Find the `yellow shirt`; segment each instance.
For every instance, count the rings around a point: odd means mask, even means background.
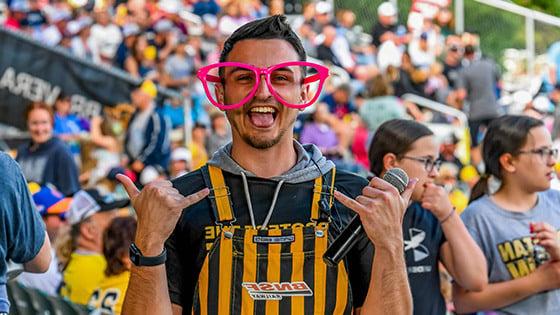
[[[208,155],[205,148],[202,147],[197,144],[193,143],[188,144],[188,148],[191,152],[192,156],[192,170],[196,170],[205,165],[208,160]]]
[[[94,291],[88,304],[92,307],[100,310],[102,314],[120,314],[124,300],[130,276],[130,272],[128,270],[117,275],[113,275],[105,278],[98,289]]]
[[[94,253],[83,253],[75,252],[71,254],[69,263],[63,274],[63,284],[61,288],[61,296],[68,298],[72,302],[83,305],[87,304],[92,294],[101,284],[105,277],[104,271],[105,271],[107,263],[103,255]]]

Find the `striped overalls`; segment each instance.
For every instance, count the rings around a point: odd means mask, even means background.
[[[335,170],[315,179],[309,224],[293,224],[288,228],[269,229],[245,228],[234,228],[232,224],[235,220],[228,188],[225,183],[222,171],[218,168],[210,165],[202,169],[206,183],[211,189],[210,199],[217,219],[216,224],[221,227],[221,232],[216,238],[205,259],[200,272],[193,302],[193,314],[320,314],[350,314],[352,310],[352,300],[347,271],[343,260],[337,267],[328,267],[324,262],[322,257],[329,243],[329,215],[322,210],[321,203],[329,209],[333,201],[333,195]],[[280,211],[286,211],[288,206],[283,207]]]

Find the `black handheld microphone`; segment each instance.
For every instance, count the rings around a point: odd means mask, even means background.
[[[363,232],[363,228],[359,216],[355,215],[354,217],[341,233],[329,247],[323,256],[323,259],[328,266],[336,267],[340,261],[344,258],[351,248],[355,245],[358,240],[358,235]],[[402,195],[408,184],[409,178],[405,171],[399,168],[393,168],[386,172],[383,179],[395,187]]]

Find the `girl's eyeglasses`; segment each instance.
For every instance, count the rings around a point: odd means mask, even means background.
[[[543,160],[552,159],[556,160],[558,157],[559,150],[557,149],[545,148],[541,148],[539,149],[527,150],[523,151],[523,150],[517,152],[520,154],[535,154],[540,156]]]

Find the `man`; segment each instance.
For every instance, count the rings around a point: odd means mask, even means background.
[[[143,83],[140,87],[131,93],[131,99],[133,104],[136,108],[136,112],[131,117],[125,140],[125,151],[130,161],[131,169],[139,175],[146,165],[158,165],[163,169],[167,168],[170,152],[170,141],[169,137],[171,125],[168,119],[164,118],[156,109],[155,99],[157,95],[157,89],[154,83],[148,80]]]
[[[399,47],[406,39],[402,36],[407,32],[403,25],[398,24],[398,15],[397,8],[392,3],[387,1],[380,4],[377,10],[378,16],[378,22],[374,26],[371,32],[372,40],[372,45],[378,49],[384,41],[393,41]]]
[[[222,63],[201,69],[199,76],[205,83],[216,82],[216,97],[207,95],[215,105],[221,108],[232,104],[226,115],[232,127],[232,143],[217,152],[205,167],[181,177],[173,184],[166,181],[153,182],[139,192],[128,178],[118,175],[131,198],[138,217],[138,227],[131,253],[134,264],[123,310],[127,314],[188,314],[192,313],[227,314],[251,313],[346,314],[352,312],[364,314],[410,314],[412,309],[403,256],[403,238],[400,224],[415,181],[411,182],[401,198],[395,188],[379,178],[373,179],[369,186],[366,180],[344,172],[335,175],[332,162],[326,160],[315,146],[303,146],[293,140],[293,128],[298,112],[294,105],[308,106],[313,102],[304,86],[302,66],[289,67],[284,63],[307,59],[302,44],[288,25],[284,16],[274,16],[245,24],[233,33],[225,43],[220,62],[235,62],[237,66],[229,67]],[[358,212],[367,235],[361,234],[357,245],[337,267],[327,267],[322,258],[329,241],[340,232],[354,215],[349,207]],[[306,71],[318,73],[306,78],[311,81],[326,79],[326,69],[307,62]],[[251,74],[249,67],[259,67],[260,77]],[[376,245],[374,258],[372,246],[370,240]],[[276,70],[265,74],[272,65]],[[333,194],[340,201],[334,204]]]
[[[231,141],[231,133],[226,117],[221,111],[215,111],[210,114],[211,130],[207,137],[206,144],[206,151],[211,155],[215,152],[221,147]]]
[[[89,40],[90,40],[93,52],[93,60],[96,62],[106,64],[111,64],[119,46],[123,38],[120,28],[111,21],[111,16],[107,9],[102,9],[95,12],[96,22],[91,28],[91,34]]]
[[[460,37],[455,35],[450,35],[446,40],[447,44],[444,62],[444,67],[443,74],[446,78],[449,84],[450,90],[455,90],[457,86],[457,82],[459,78],[460,71],[462,67],[462,63],[461,65],[463,50],[462,43]]]
[[[169,168],[169,178],[173,179],[186,174],[192,170],[192,154],[187,148],[183,147],[179,147],[174,149],[171,155],[171,160]]]
[[[55,244],[60,228],[66,224],[64,216],[70,206],[72,198],[66,198],[53,187],[49,185],[41,187],[37,183],[31,182],[28,186],[33,198],[34,203],[44,222],[49,239]],[[18,282],[26,287],[36,288],[52,296],[56,296],[62,280],[62,276],[59,270],[59,262],[54,248],[51,249],[51,262],[47,271],[41,274],[27,273],[21,274],[17,279]]]
[[[466,100],[468,104],[468,109],[467,114],[471,136],[472,157],[474,165],[478,165],[482,160],[479,145],[482,133],[482,129],[487,127],[491,121],[499,116],[499,106],[497,102],[496,90],[500,75],[497,65],[490,59],[478,57],[476,48],[470,44],[465,47],[464,55],[467,64],[461,71],[458,86],[458,98],[461,100]]]
[[[167,87],[181,90],[188,86],[191,80],[195,67],[195,60],[194,56],[190,55],[186,48],[188,47],[186,37],[181,37],[173,53],[165,60],[164,68]]]
[[[319,1],[314,4],[315,8],[315,17],[312,21],[312,25],[313,31],[317,34],[321,33],[324,27],[334,22],[332,18],[332,12],[333,8],[331,3],[324,1]]]
[[[63,273],[63,283],[60,292],[62,296],[75,303],[85,305],[104,278],[104,272],[107,264],[103,254],[103,234],[106,228],[117,213],[115,210],[128,206],[129,200],[115,200],[108,196],[102,196],[96,189],[80,190],[74,195],[69,211],[66,216],[71,228],[72,248],[75,248]]]
[[[335,25],[328,24],[323,27],[322,32],[323,41],[321,43],[317,48],[317,58],[330,64],[344,68],[348,73],[353,73],[355,67],[355,63],[351,54],[350,48],[348,43],[342,35],[338,35]]]
[[[21,170],[16,162],[4,153],[0,151],[0,174],[2,174],[2,181],[0,181],[0,314],[8,314],[10,307],[6,288],[7,276],[7,261],[23,264],[23,269],[28,272],[41,273],[48,269],[51,259],[51,252],[49,239],[45,231],[39,214],[36,210]]]

